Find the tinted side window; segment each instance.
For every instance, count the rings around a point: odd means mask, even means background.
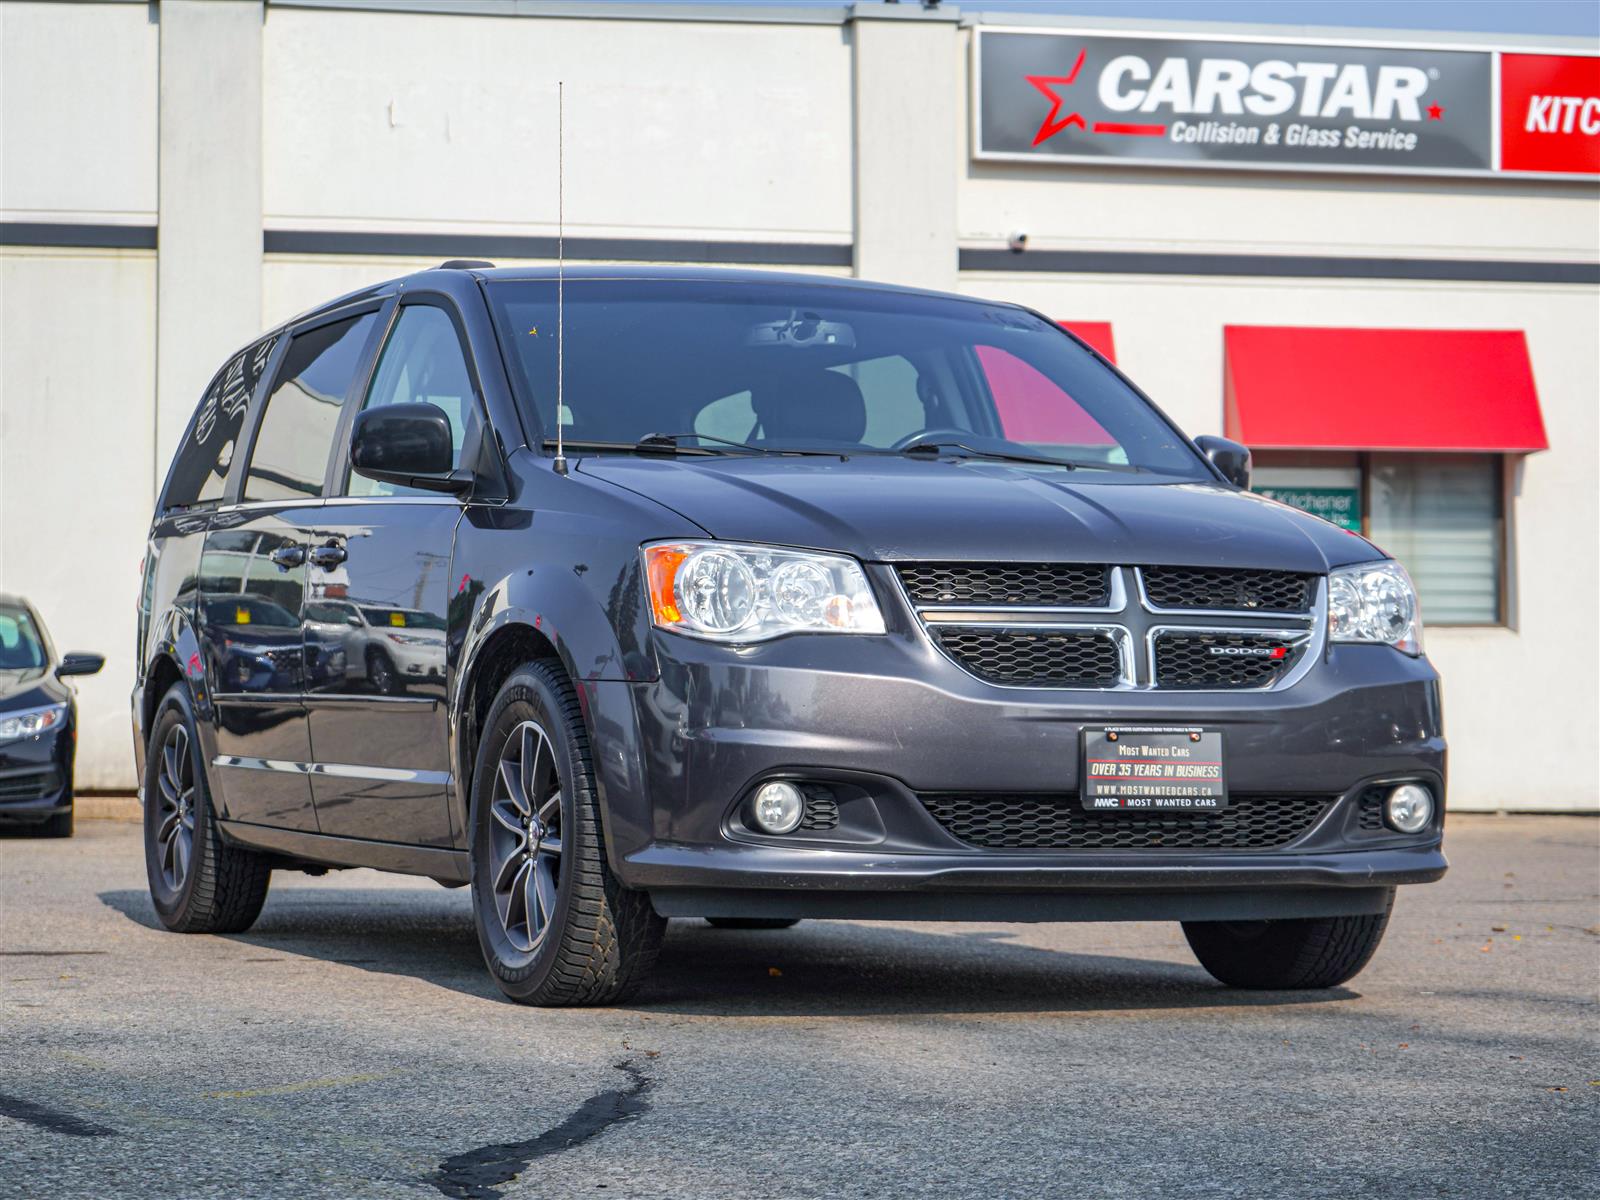
[[[280,336],[275,334],[252,344],[229,360],[209,384],[183,443],[178,450],[160,507],[163,512],[213,502],[221,498],[250,398],[252,397]]]
[[[377,314],[369,314],[317,327],[293,337],[263,411],[244,484],[243,500],[282,500],[320,497],[342,403],[351,385]]]
[[[362,409],[402,403],[429,403],[443,410],[450,422],[453,446],[452,467],[459,468],[467,435],[477,427],[477,414],[471,377],[455,326],[446,310],[430,305],[416,304],[404,306],[381,355]],[[351,473],[347,490],[352,496],[425,495],[424,491],[376,481]]]

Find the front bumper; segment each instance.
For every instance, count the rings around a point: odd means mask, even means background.
[[[974,919],[1245,919],[1252,916],[1372,911],[1389,887],[1438,879],[1447,867],[1441,850],[1445,760],[1437,676],[1428,663],[1380,646],[1334,646],[1299,683],[1274,692],[1084,691],[997,688],[972,678],[918,638],[794,637],[736,651],[666,634],[657,638],[661,677],[651,683],[587,682],[583,695],[593,731],[611,867],[627,886],[649,890],[658,909],[671,915],[916,916]],[[1324,795],[1328,805],[1304,833],[1271,850],[979,850],[935,821],[919,797],[932,793],[1032,793],[1057,799],[1077,791],[1081,729],[1106,724],[1199,725],[1223,730],[1231,793]],[[737,819],[739,805],[753,787],[770,776],[820,780],[848,795],[838,829],[779,838],[756,835]],[[1410,837],[1371,827],[1358,812],[1367,786],[1404,780],[1424,781],[1439,801],[1433,828]]]
[[[74,723],[70,718],[64,726],[41,735],[0,744],[0,823],[34,823],[69,810],[71,806],[72,752]]]

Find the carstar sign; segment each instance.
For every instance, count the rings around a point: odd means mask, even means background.
[[[1568,174],[1600,171],[1600,58],[1501,54],[1490,49],[1277,42],[978,28],[976,41],[974,155],[979,159],[1091,161],[1176,166],[1435,174],[1491,174],[1498,170]],[[1503,165],[1497,161],[1495,79],[1504,59]]]

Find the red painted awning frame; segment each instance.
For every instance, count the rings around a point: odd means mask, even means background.
[[[1224,327],[1225,425],[1227,435],[1255,449],[1526,453],[1549,449],[1524,333],[1520,330],[1437,330],[1253,326]]]

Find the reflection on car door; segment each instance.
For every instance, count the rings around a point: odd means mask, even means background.
[[[318,829],[309,776],[315,761],[304,699],[308,670],[324,670],[320,659],[307,656],[308,526],[316,523],[341,413],[376,322],[376,311],[314,322],[295,331],[249,436],[251,449],[236,502],[219,509],[202,550],[197,605],[217,719],[214,765],[227,819],[312,831]]]
[[[326,613],[347,613],[344,669],[308,678],[307,697],[312,741],[318,762],[311,784],[323,833],[441,847],[452,845],[447,789],[450,781],[445,634],[454,532],[463,508],[454,497],[388,485],[350,475],[343,496],[328,499],[312,532],[308,579],[310,602]],[[448,310],[424,300],[401,306],[361,407],[407,402],[435,403],[450,418],[459,467],[464,441],[480,428],[474,390],[457,327]]]
[[[303,652],[300,614],[306,577],[303,543],[298,528],[277,512],[259,512],[231,528],[213,529],[206,537],[200,560],[197,615],[215,712],[216,764],[224,814],[228,819],[314,831],[317,826],[306,773],[296,765],[311,761],[307,716],[302,703]]]

